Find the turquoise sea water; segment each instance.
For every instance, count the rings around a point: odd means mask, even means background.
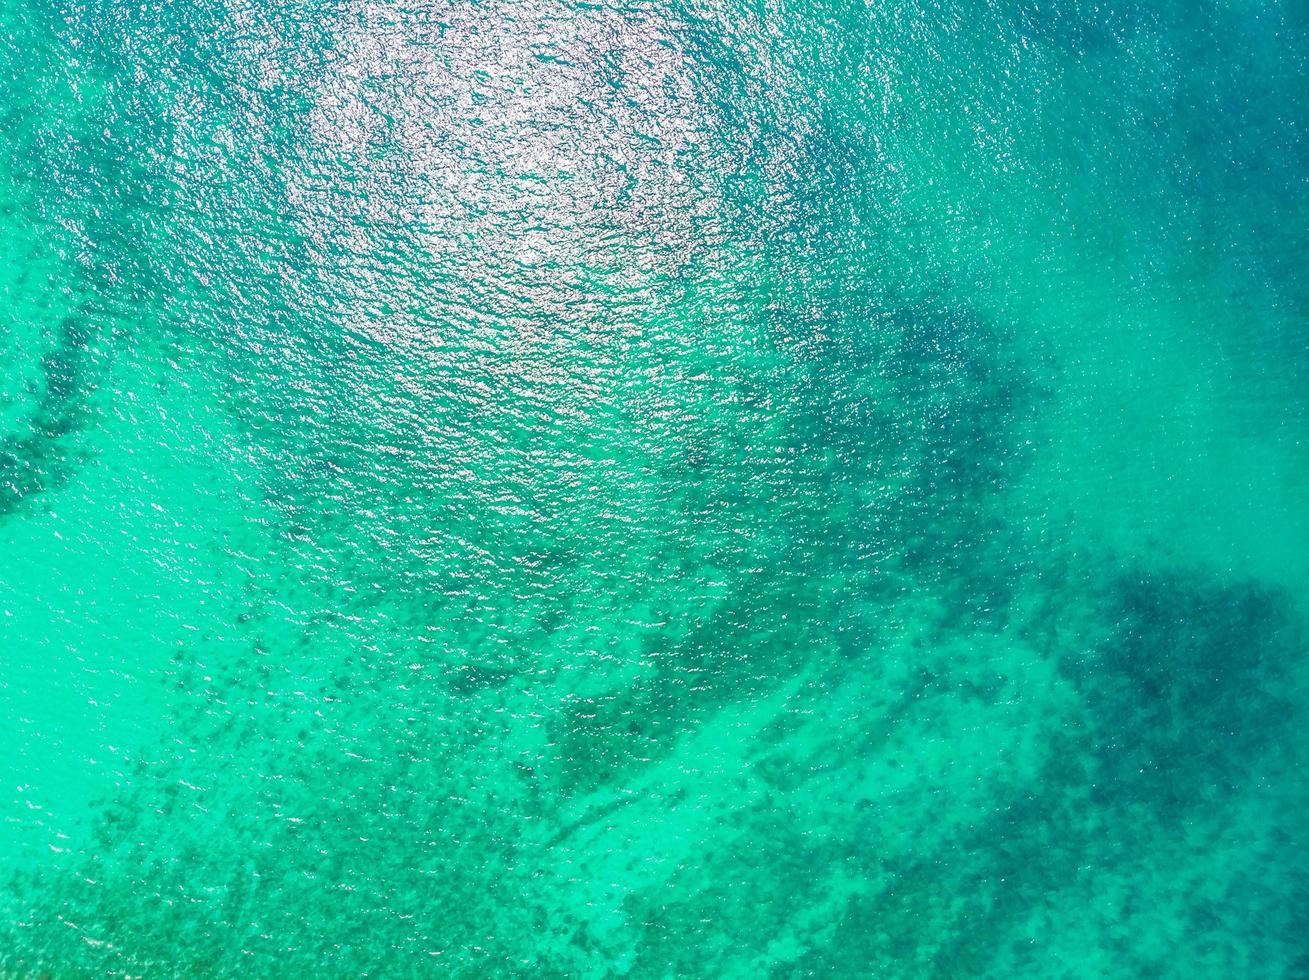
[[[0,0],[0,977],[1309,977],[1309,8],[1303,3],[828,3],[341,0]]]

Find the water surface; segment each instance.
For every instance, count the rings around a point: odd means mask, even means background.
[[[511,2],[2,0],[0,31],[0,739],[0,976],[1307,977],[1309,569],[1309,110],[1302,3],[968,3],[963,5]]]

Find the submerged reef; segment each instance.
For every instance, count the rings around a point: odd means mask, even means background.
[[[0,435],[0,519],[18,510],[27,498],[42,491],[56,489],[68,478],[76,452],[69,445],[69,438],[80,428],[85,414],[84,387],[85,365],[89,357],[89,337],[86,328],[78,319],[71,317],[62,322],[52,350],[41,358],[41,380],[29,415],[18,422],[17,431]]]

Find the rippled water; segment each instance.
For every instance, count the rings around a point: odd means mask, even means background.
[[[514,2],[1,0],[0,17],[0,738],[0,976],[443,976],[1309,977],[1309,593],[1309,114],[1304,3],[971,3],[966,5]]]

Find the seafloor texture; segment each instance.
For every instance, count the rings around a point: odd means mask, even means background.
[[[0,976],[1262,977],[1309,978],[1309,105],[1304,2],[859,4],[536,0],[0,0]]]

